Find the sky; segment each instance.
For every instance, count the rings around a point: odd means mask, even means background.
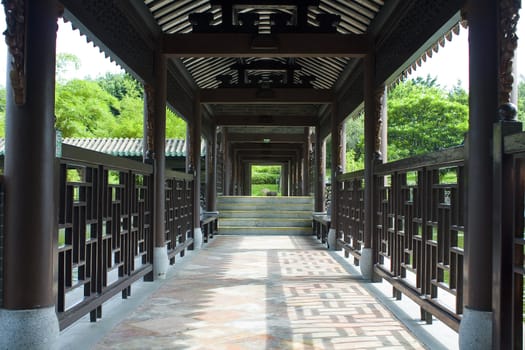
[[[468,30],[461,27],[460,34],[456,36],[436,53],[414,72],[408,78],[434,76],[440,85],[449,88],[461,81],[463,88],[468,89]],[[67,78],[77,78],[81,79],[87,77],[95,78],[103,75],[107,72],[116,73],[122,72],[121,68],[112,62],[91,43],[87,43],[85,36],[81,36],[78,30],[72,30],[71,24],[59,20],[59,29],[57,35],[57,52],[71,53],[77,56],[80,60],[81,65],[79,71],[70,71]],[[518,26],[518,37],[523,38],[523,43],[518,42],[518,74],[525,76],[525,18],[521,16],[522,20]],[[0,85],[5,86],[7,49],[2,39],[0,46]],[[0,32],[5,31],[4,11],[0,10]]]

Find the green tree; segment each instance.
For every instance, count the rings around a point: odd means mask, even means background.
[[[107,73],[102,77],[101,77],[96,80],[99,85],[106,91],[112,95],[119,100],[121,100],[125,97],[129,97],[142,99],[143,93],[143,88],[141,84],[131,76],[126,73],[115,74],[111,73]]]
[[[117,125],[112,109],[118,108],[118,100],[114,97],[105,91],[95,81],[81,80],[76,79],[56,86],[55,103],[56,126],[62,133],[64,137],[108,137],[111,132]]]
[[[388,94],[388,159],[393,160],[414,156],[461,144],[468,128],[468,108],[466,92],[458,85],[449,92],[435,84],[435,79],[428,78],[424,80],[411,80],[398,85]]]

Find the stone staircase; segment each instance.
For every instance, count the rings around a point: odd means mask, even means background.
[[[313,201],[313,197],[279,197],[269,196],[261,197],[239,196],[223,196],[218,198],[219,222],[219,234],[234,235],[312,235],[312,221]]]

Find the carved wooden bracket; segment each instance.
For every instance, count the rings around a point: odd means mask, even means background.
[[[154,142],[154,138],[155,116],[155,92],[152,86],[148,84],[144,84],[144,91],[146,102],[146,136],[145,134],[146,140],[145,139],[146,145],[147,155],[150,159],[155,151]]]
[[[10,68],[9,75],[16,105],[21,106],[25,104],[26,100],[26,73],[25,68],[26,42],[25,38],[26,34],[26,2],[23,0],[1,0],[4,6],[7,28],[4,33],[6,42],[10,55]]]
[[[499,101],[500,105],[506,104],[511,102],[511,96],[514,80],[514,75],[513,68],[515,56],[515,51],[517,47],[518,37],[516,33],[519,16],[520,0],[500,0],[500,27],[499,31],[500,41],[499,81]]]
[[[375,109],[374,114],[374,118],[376,119],[375,128],[375,143],[374,152],[376,156],[380,159],[382,157],[381,150],[382,143],[382,139],[383,115],[382,117],[383,111],[383,107],[386,102],[386,96],[385,89],[384,85],[376,89],[374,95],[374,105]]]

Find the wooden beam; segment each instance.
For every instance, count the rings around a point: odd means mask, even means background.
[[[232,143],[236,142],[240,142],[249,143],[249,142],[256,143],[264,143],[265,138],[270,141],[268,143],[278,142],[276,143],[304,143],[304,134],[278,134],[274,133],[270,134],[254,133],[229,133],[229,141]]]
[[[265,115],[253,116],[231,115],[218,115],[213,118],[217,126],[223,126],[315,126],[318,122],[317,117],[313,116],[271,116]]]
[[[371,43],[367,34],[312,33],[284,33],[272,35],[255,35],[247,33],[192,33],[190,34],[166,34],[163,38],[163,52],[171,57],[298,57],[363,57],[370,51]]]
[[[247,143],[245,144],[236,144],[233,146],[235,150],[242,151],[246,150],[251,151],[269,151],[267,150],[276,151],[298,151],[302,149],[302,144],[278,143],[264,143],[260,144],[252,143]]]
[[[309,88],[275,88],[269,89],[247,88],[219,88],[217,89],[203,89],[201,92],[201,103],[220,104],[312,104],[328,104],[333,102],[333,95],[331,90],[325,90]]]

